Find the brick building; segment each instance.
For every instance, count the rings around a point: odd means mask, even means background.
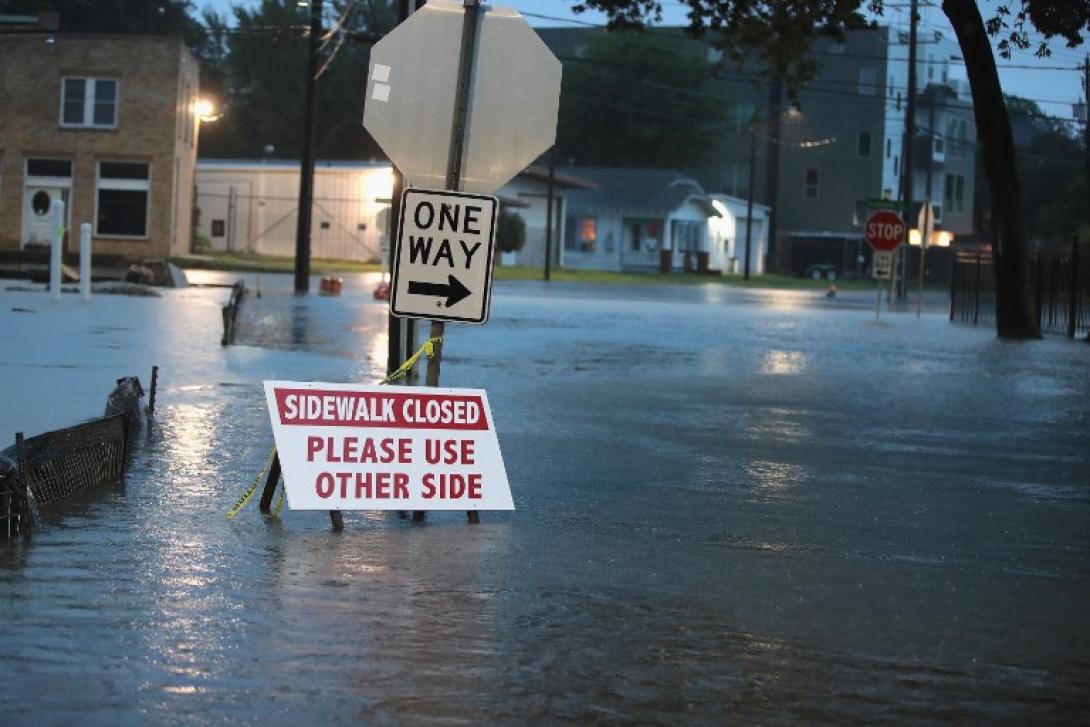
[[[0,35],[0,250],[8,251],[48,244],[52,203],[63,199],[67,204],[69,230],[78,230],[80,223],[92,222],[95,254],[121,255],[134,259],[189,251],[199,121],[197,117],[198,64],[179,38],[114,35],[89,35],[33,32]],[[78,233],[69,234],[67,251],[78,249]]]

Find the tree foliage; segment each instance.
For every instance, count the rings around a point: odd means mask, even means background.
[[[685,167],[699,162],[726,114],[723,102],[704,90],[712,79],[715,65],[707,61],[700,47],[662,34],[642,35],[618,31],[595,36],[579,57],[562,59],[565,63],[558,130],[557,155],[584,165]]]
[[[195,3],[191,0],[53,0],[45,4],[40,0],[0,0],[0,14],[34,14],[42,10],[54,10],[59,16],[59,31],[64,32],[137,34],[181,34],[191,48],[197,48],[204,43],[204,29],[194,16]]]
[[[1073,134],[1073,128],[1062,121],[1046,115],[1034,101],[1008,95],[1006,105],[1021,133],[1022,140],[1016,151],[1026,213],[1026,226],[1029,239],[1036,245],[1067,244],[1070,235],[1076,233],[1087,217],[1084,177],[1084,141]],[[979,188],[983,205],[990,206],[987,187],[983,184]],[[978,171],[983,176],[983,165]]]
[[[522,249],[526,239],[526,227],[524,219],[518,214],[508,210],[502,210],[497,218],[496,237],[496,245],[501,252],[514,252]]]
[[[206,10],[204,19],[208,40],[201,53],[206,68],[201,80],[217,88],[224,113],[219,122],[202,128],[201,156],[261,157],[271,146],[273,157],[297,157],[301,150],[305,107],[304,100],[307,68],[309,10],[293,0],[262,0],[260,5],[234,7],[234,23]],[[317,154],[319,158],[363,158],[382,155],[380,150],[362,128],[363,97],[370,45],[359,40],[359,33],[380,34],[394,26],[395,16],[391,3],[381,0],[335,0],[332,6],[339,23],[323,37],[322,73],[318,81]]]

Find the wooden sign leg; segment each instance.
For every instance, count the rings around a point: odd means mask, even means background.
[[[276,487],[281,475],[281,467],[278,453],[276,453],[273,458],[268,474],[260,502],[260,510],[263,514],[267,514],[271,513],[271,506]]]
[[[336,510],[331,510],[330,514],[332,529],[335,532],[341,532],[344,528],[342,511]]]

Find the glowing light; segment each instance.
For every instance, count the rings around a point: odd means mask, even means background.
[[[371,202],[387,202],[392,198],[394,181],[392,169],[378,169],[366,173],[363,180],[364,190],[364,200]]]
[[[721,202],[719,200],[713,199],[711,203],[714,209],[723,217],[727,216],[728,211],[725,205]]]
[[[212,122],[220,119],[220,114],[216,114],[216,109],[214,103],[209,99],[205,98],[201,98],[196,101],[194,109],[195,114],[201,122]]]
[[[930,247],[949,247],[952,243],[954,236],[952,232],[943,230],[936,230],[932,232],[928,245]],[[913,228],[909,230],[909,234],[908,241],[910,246],[920,246],[921,242],[921,235],[918,229]]]

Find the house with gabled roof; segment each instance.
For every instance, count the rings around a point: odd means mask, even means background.
[[[574,189],[568,192],[566,203],[566,222],[561,260],[563,267],[620,271],[707,271],[709,258],[708,241],[708,219],[720,216],[710,197],[694,179],[673,170],[593,167],[570,167],[563,172],[597,184],[593,189]]]

